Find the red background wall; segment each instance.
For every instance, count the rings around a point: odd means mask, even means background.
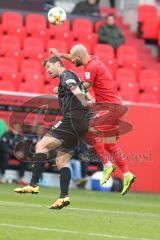
[[[136,175],[137,179],[132,188],[134,191],[155,192],[160,192],[160,106],[155,106],[143,104],[136,104],[136,105],[129,106],[128,114],[127,112],[125,119],[129,122],[133,124],[133,131],[125,135],[121,136],[119,142],[127,157],[128,164],[131,171]],[[114,174],[120,173],[120,172]]]

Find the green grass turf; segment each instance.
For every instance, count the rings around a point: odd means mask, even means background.
[[[80,190],[75,190],[71,189],[70,193],[71,197],[71,205],[65,209],[59,210],[49,210],[48,207],[57,197],[59,193],[59,190],[54,188],[41,188],[40,194],[36,195],[19,195],[13,192],[13,190],[17,185],[4,185],[0,184],[0,240],[74,240],[87,240],[108,239],[115,240],[119,239],[126,240],[139,240],[160,239],[160,195],[154,194],[146,194],[130,193],[123,197],[118,193],[109,193]]]

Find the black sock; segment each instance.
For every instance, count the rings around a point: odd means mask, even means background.
[[[32,176],[31,180],[30,185],[33,186],[33,187],[38,185],[39,181],[40,178],[44,169],[45,163],[45,162],[47,159],[47,154],[43,153],[37,153],[33,156],[33,160],[34,162],[32,172]]]
[[[69,186],[71,177],[71,173],[70,168],[66,167],[64,167],[60,169],[60,188],[61,192],[60,194],[60,198],[64,198],[64,197],[68,196]]]

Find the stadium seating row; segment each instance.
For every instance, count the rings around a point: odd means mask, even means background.
[[[16,32],[12,29],[7,35],[1,35],[1,47],[2,56],[6,48],[9,52],[12,49],[18,50],[22,48],[30,48],[30,52],[33,50],[32,46],[34,46],[34,51],[41,51],[38,57],[42,58],[41,52],[45,50],[54,45],[62,51],[68,51],[73,44],[78,41],[86,45],[90,53],[94,53],[94,48],[98,41],[98,35],[95,33],[85,33],[83,28],[79,28],[79,32],[75,38],[76,34],[72,31],[66,29],[64,25],[58,26],[60,27],[54,26],[51,27],[51,31],[47,30],[38,32],[34,30],[32,35],[27,35],[26,30],[22,29]],[[139,60],[145,61],[147,60],[153,62],[153,56],[151,60],[150,50],[145,47],[143,40],[136,39],[136,36],[129,32],[129,30],[125,30],[126,44],[131,46],[135,48],[139,53]],[[108,59],[107,55],[107,51],[101,51],[101,55],[103,54],[105,59]],[[109,54],[113,55],[113,50],[107,49],[109,50]],[[102,23],[102,21],[96,23],[99,24],[98,28]],[[26,50],[25,55],[30,53],[27,53],[28,50]],[[11,43],[13,45],[10,47]],[[0,28],[2,29],[2,25]],[[33,55],[31,54],[30,57]]]
[[[123,99],[124,100],[138,102],[142,102],[159,104],[159,96],[155,95],[156,94],[146,92],[140,93],[138,88],[137,86],[130,83],[130,84],[127,85],[127,84],[123,86],[119,92]],[[43,86],[39,84],[35,83],[37,82],[30,84],[31,83],[27,83],[23,82],[25,83],[21,83],[19,89],[20,92],[35,93],[51,94],[51,92],[54,96],[53,90],[53,86],[48,84]],[[0,81],[0,87],[1,91],[15,91],[15,87],[14,84],[12,84],[6,81]]]
[[[139,26],[138,31],[139,29],[139,35],[142,35],[143,38],[149,40],[157,40],[158,42],[159,47],[160,45],[160,18],[158,14],[158,10],[156,6],[151,5],[147,5],[143,4],[145,5],[140,5],[138,8],[138,22]]]
[[[57,80],[53,81],[47,73],[45,73],[41,63],[44,58],[48,56],[48,50],[50,47],[54,47],[63,52],[68,52],[71,46],[81,41],[88,49],[91,54],[95,54],[101,58],[105,65],[109,66],[115,80],[118,89],[125,100],[136,101],[140,100],[144,95],[148,94],[153,95],[156,103],[159,102],[159,73],[160,69],[156,59],[152,58],[150,51],[145,46],[143,40],[136,39],[136,34],[130,32],[128,26],[123,24],[123,23],[119,17],[118,24],[121,25],[126,36],[126,44],[119,47],[116,55],[111,45],[98,44],[98,36],[93,30],[93,23],[87,19],[76,19],[72,21],[72,29],[68,20],[60,26],[47,25],[45,16],[34,14],[30,14],[26,16],[24,25],[22,16],[18,13],[13,13],[5,12],[2,16],[2,21],[0,27],[0,32],[1,36],[0,43],[0,89],[38,93],[50,93],[54,87],[58,84]],[[74,71],[83,79],[84,72],[82,68],[75,68],[73,65],[66,63],[66,67]],[[94,28],[97,33],[99,28],[105,21],[100,20],[95,24]],[[13,14],[10,22],[8,19],[7,14]],[[146,66],[151,69],[144,70]],[[151,102],[155,101],[151,97]],[[85,31],[82,27],[85,25]],[[147,74],[144,73],[148,70]],[[148,80],[142,80],[146,78]]]
[[[52,93],[52,89],[58,85],[58,79],[53,79],[49,76],[47,72],[44,72],[42,67],[38,61],[32,60],[24,60],[21,65],[21,72],[17,71],[17,65],[15,59],[5,58],[0,58],[0,89],[3,90],[21,91],[25,92],[38,93]],[[115,75],[115,82],[117,89],[121,92],[124,99],[132,101],[138,101],[140,93],[150,94],[155,96],[159,102],[160,90],[160,78],[158,72],[151,69],[145,69],[140,71],[139,79],[132,68],[118,68]],[[71,64],[67,63],[67,68],[68,68],[74,71],[83,79],[84,77],[84,71],[83,67],[77,68]]]
[[[38,14],[28,14],[24,21],[23,17],[20,13],[14,12],[5,12],[2,16],[2,25],[0,30],[9,33],[17,32],[20,34],[24,33],[24,31],[28,34],[35,36],[40,35],[46,35],[46,31],[48,30],[52,32],[58,28],[47,23],[46,17],[42,15]],[[143,37],[147,39],[159,39],[160,31],[160,25],[158,13],[158,9],[154,6],[150,5],[140,5],[138,9],[138,20],[139,26],[143,32]],[[73,30],[75,39],[82,31],[88,34],[90,34],[97,31],[99,27],[103,21],[99,21],[95,24],[90,20],[81,18],[77,18],[70,22],[66,21],[62,28],[66,31]],[[121,18],[117,16],[117,23],[122,29],[129,26],[123,24]],[[109,8],[103,7],[102,13],[106,14],[110,12],[115,13],[114,9],[109,10]]]
[[[135,46],[131,45],[131,41],[119,47],[116,54],[112,46],[110,45],[97,43],[97,39],[87,38],[83,37],[80,41],[73,41],[72,35],[69,34],[67,35],[64,34],[64,38],[60,37],[53,39],[45,39],[45,43],[40,37],[24,37],[22,42],[18,37],[13,35],[8,34],[1,36],[0,42],[0,57],[6,57],[13,58],[17,60],[18,69],[20,69],[21,62],[25,59],[31,59],[40,61],[40,64],[45,57],[48,56],[48,49],[52,47],[56,48],[62,52],[68,52],[70,48],[75,44],[79,42],[83,43],[87,48],[90,53],[98,56],[102,59],[105,64],[110,66],[113,76],[115,76],[116,70],[118,66],[129,67],[135,70],[137,77],[144,66],[149,63],[154,64],[152,63],[158,64],[156,59],[151,55],[150,50],[149,51],[144,47],[144,43],[142,41],[138,42],[139,46],[136,45],[136,41],[132,37],[132,42]],[[160,71],[160,69],[157,64],[156,70]]]
[[[40,14],[28,14],[23,20],[23,16],[19,13],[15,12],[4,12],[1,18],[2,30],[9,33],[18,30],[16,29],[23,30],[24,27],[28,35],[29,34],[37,34],[42,31],[44,31],[48,29],[52,32],[52,29],[56,29],[59,27],[54,26],[51,24],[47,22],[46,16],[44,16]],[[88,33],[92,33],[96,28],[97,30],[97,25],[93,23],[93,21],[89,19],[80,18],[76,18],[71,21],[67,20],[63,25],[63,29],[67,30],[71,30],[72,29],[75,34],[77,33],[79,29],[82,29]]]

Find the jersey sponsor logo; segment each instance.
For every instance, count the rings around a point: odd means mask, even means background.
[[[89,72],[85,72],[85,75],[86,79],[90,79],[91,75],[91,73]]]

